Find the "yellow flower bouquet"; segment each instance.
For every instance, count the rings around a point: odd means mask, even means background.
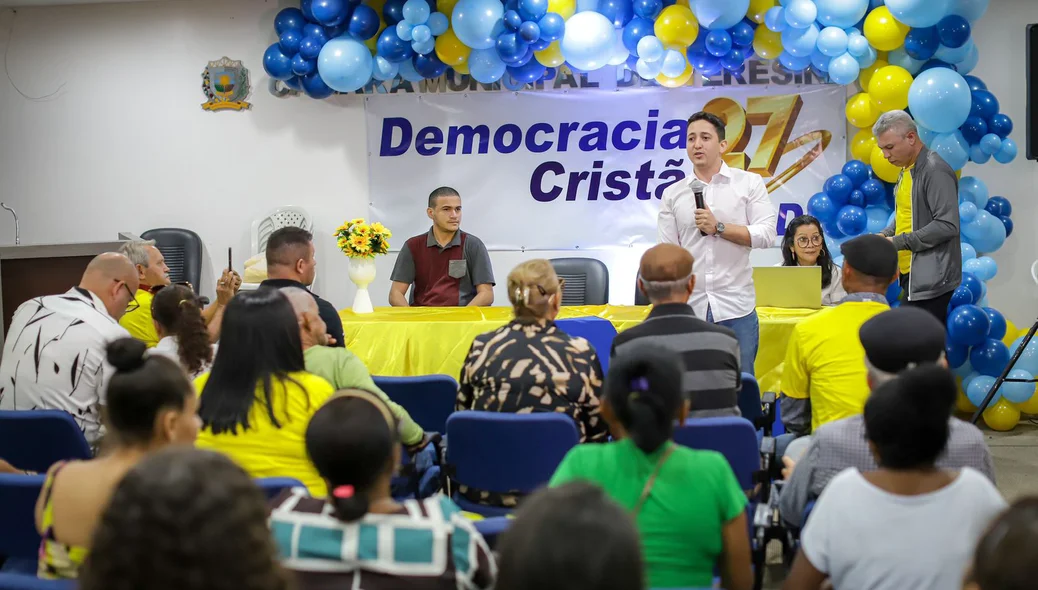
[[[357,218],[344,223],[333,234],[336,238],[339,249],[350,258],[369,258],[387,253],[389,248],[389,239],[393,234],[379,222],[369,224],[362,218]]]

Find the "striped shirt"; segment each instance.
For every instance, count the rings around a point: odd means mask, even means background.
[[[691,401],[692,417],[738,416],[738,392],[741,385],[739,342],[731,329],[704,321],[696,317],[692,307],[684,303],[668,303],[654,306],[645,321],[617,335],[613,342],[612,357],[641,345],[655,345],[678,352],[684,364],[683,390]]]
[[[367,514],[357,522],[345,523],[336,518],[331,507],[324,499],[310,497],[302,487],[283,492],[271,504],[270,525],[284,568],[294,571],[299,590],[317,590],[351,588],[355,590],[385,590],[403,588],[414,590],[480,590],[492,587],[496,577],[496,565],[487,544],[454,503],[447,496],[440,495],[422,500],[406,500],[398,514]]]

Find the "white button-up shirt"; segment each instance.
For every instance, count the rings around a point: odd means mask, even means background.
[[[695,200],[691,184],[697,178],[693,175],[673,184],[664,191],[658,219],[658,242],[681,245],[694,256],[695,287],[690,303],[698,317],[705,318],[709,305],[714,321],[734,319],[749,315],[755,309],[755,293],[749,256],[751,248],[736,244],[716,235],[702,236],[695,224]],[[731,168],[723,162],[720,170],[704,188],[704,201],[719,223],[747,226],[753,248],[768,248],[773,246],[777,233],[777,212],[760,175]]]

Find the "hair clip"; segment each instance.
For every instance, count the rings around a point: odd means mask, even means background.
[[[184,306],[185,304],[190,305],[190,300],[186,299],[184,299],[179,301],[178,306]]]
[[[649,381],[645,376],[635,378],[631,381],[630,385],[632,392],[645,392],[649,391]]]
[[[335,488],[332,493],[335,498],[344,499],[348,499],[353,497],[355,492],[354,486],[350,485],[343,485]]]

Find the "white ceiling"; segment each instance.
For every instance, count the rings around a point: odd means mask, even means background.
[[[133,2],[156,1],[154,0],[0,0],[0,7],[40,6],[51,5],[89,4],[95,4],[119,2]]]

